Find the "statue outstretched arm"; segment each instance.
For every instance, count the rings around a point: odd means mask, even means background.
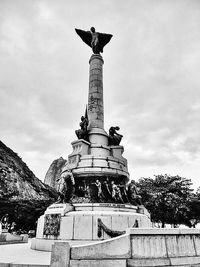
[[[87,45],[91,47],[92,37],[92,36],[90,32],[91,31],[85,31],[80,29],[76,29],[75,27],[76,34],[77,33],[80,37]]]
[[[111,34],[99,33],[99,38],[100,52],[103,52],[103,48],[108,42],[109,44],[109,42],[111,39],[113,35]]]

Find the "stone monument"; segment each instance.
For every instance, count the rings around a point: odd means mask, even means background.
[[[101,54],[105,45],[111,40],[112,34],[99,33],[92,27],[90,31],[84,31],[79,29],[75,29],[77,33],[85,43],[92,48],[93,53],[89,61],[89,84],[88,101],[85,113],[81,118],[80,129],[76,130],[75,132],[78,139],[72,142],[73,151],[68,157],[68,161],[62,172],[60,179],[63,183],[61,185],[62,191],[57,202],[48,207],[44,214],[38,219],[37,232],[36,237],[32,242],[32,248],[34,249],[50,251],[52,244],[56,241],[66,241],[72,244],[82,244],[94,242],[118,236],[124,233],[127,228],[132,227],[141,228],[145,227],[150,228],[150,215],[141,203],[139,197],[136,192],[135,183],[128,184],[129,180],[129,175],[127,165],[127,160],[122,156],[124,148],[120,143],[123,136],[118,133],[120,127],[116,126],[109,127],[109,135],[104,128],[103,80],[103,66],[104,62]],[[65,192],[63,194],[63,188],[65,188]]]

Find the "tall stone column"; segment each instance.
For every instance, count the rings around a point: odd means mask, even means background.
[[[89,84],[88,105],[88,107],[89,129],[96,128],[104,129],[104,117],[103,96],[103,58],[98,54],[93,54],[90,59],[89,63],[90,63]]]
[[[102,56],[98,54],[93,54],[90,59],[89,64],[90,64],[89,83],[88,105],[89,133],[89,138],[91,145],[92,143],[91,149],[91,153],[92,153],[96,154],[97,150],[97,143],[99,147],[103,145],[107,146],[108,144],[108,136],[104,129],[104,116],[103,93],[103,64],[104,62]],[[105,149],[101,149],[101,154],[98,149],[98,155],[108,155],[108,151],[107,150],[105,154]]]

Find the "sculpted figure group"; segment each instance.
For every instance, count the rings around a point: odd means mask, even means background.
[[[85,191],[88,198],[89,197],[90,198],[92,202],[99,202],[106,203],[104,202],[117,203],[130,203],[134,205],[141,205],[141,197],[139,196],[135,181],[132,180],[128,185],[122,184],[124,183],[118,184],[113,180],[108,178],[107,179],[101,182],[99,181],[101,180],[97,179],[89,185],[87,186],[83,186],[88,189]]]
[[[96,184],[98,191],[97,197],[98,202],[104,202],[109,201],[107,202],[122,203],[130,203],[134,205],[141,205],[141,197],[139,196],[135,181],[130,181],[132,182],[127,185],[123,184],[124,183],[118,184],[113,180],[109,180],[107,177],[106,181],[104,181],[101,183],[98,179],[95,184]]]
[[[59,197],[56,203],[63,203],[70,202],[75,195],[79,197],[86,198],[93,202],[98,202],[103,203],[107,202],[112,203],[130,203],[133,205],[141,205],[141,198],[138,192],[135,181],[133,179],[128,185],[122,184],[117,184],[115,181],[108,178],[102,182],[98,179],[87,185],[84,179],[79,185],[75,186],[75,181],[72,172],[68,170],[61,174],[58,180],[57,178]]]
[[[115,181],[108,178],[101,182],[98,178],[93,182],[86,184],[85,180],[84,180],[76,186],[72,172],[69,170],[63,173],[57,181],[58,185],[59,198],[55,203],[64,203],[72,201],[73,198],[80,197],[85,198],[92,202],[107,203],[105,202],[112,203],[130,203],[134,205],[141,205],[141,197],[139,196],[137,188],[134,179],[128,185],[122,184],[117,184]]]
[[[78,139],[82,139],[86,141],[89,141],[88,128],[89,121],[87,116],[81,116],[80,129],[76,130],[75,132]],[[123,135],[119,134],[117,131],[121,130],[120,129],[118,126],[114,127],[113,125],[109,130],[108,141],[108,145],[111,146],[115,146],[119,145],[122,139]]]

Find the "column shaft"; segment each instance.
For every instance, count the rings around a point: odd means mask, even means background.
[[[88,105],[89,130],[90,129],[95,128],[99,128],[104,129],[104,117],[103,96],[103,60],[101,56],[97,54],[93,54],[90,59],[89,64],[90,62],[89,86]]]

